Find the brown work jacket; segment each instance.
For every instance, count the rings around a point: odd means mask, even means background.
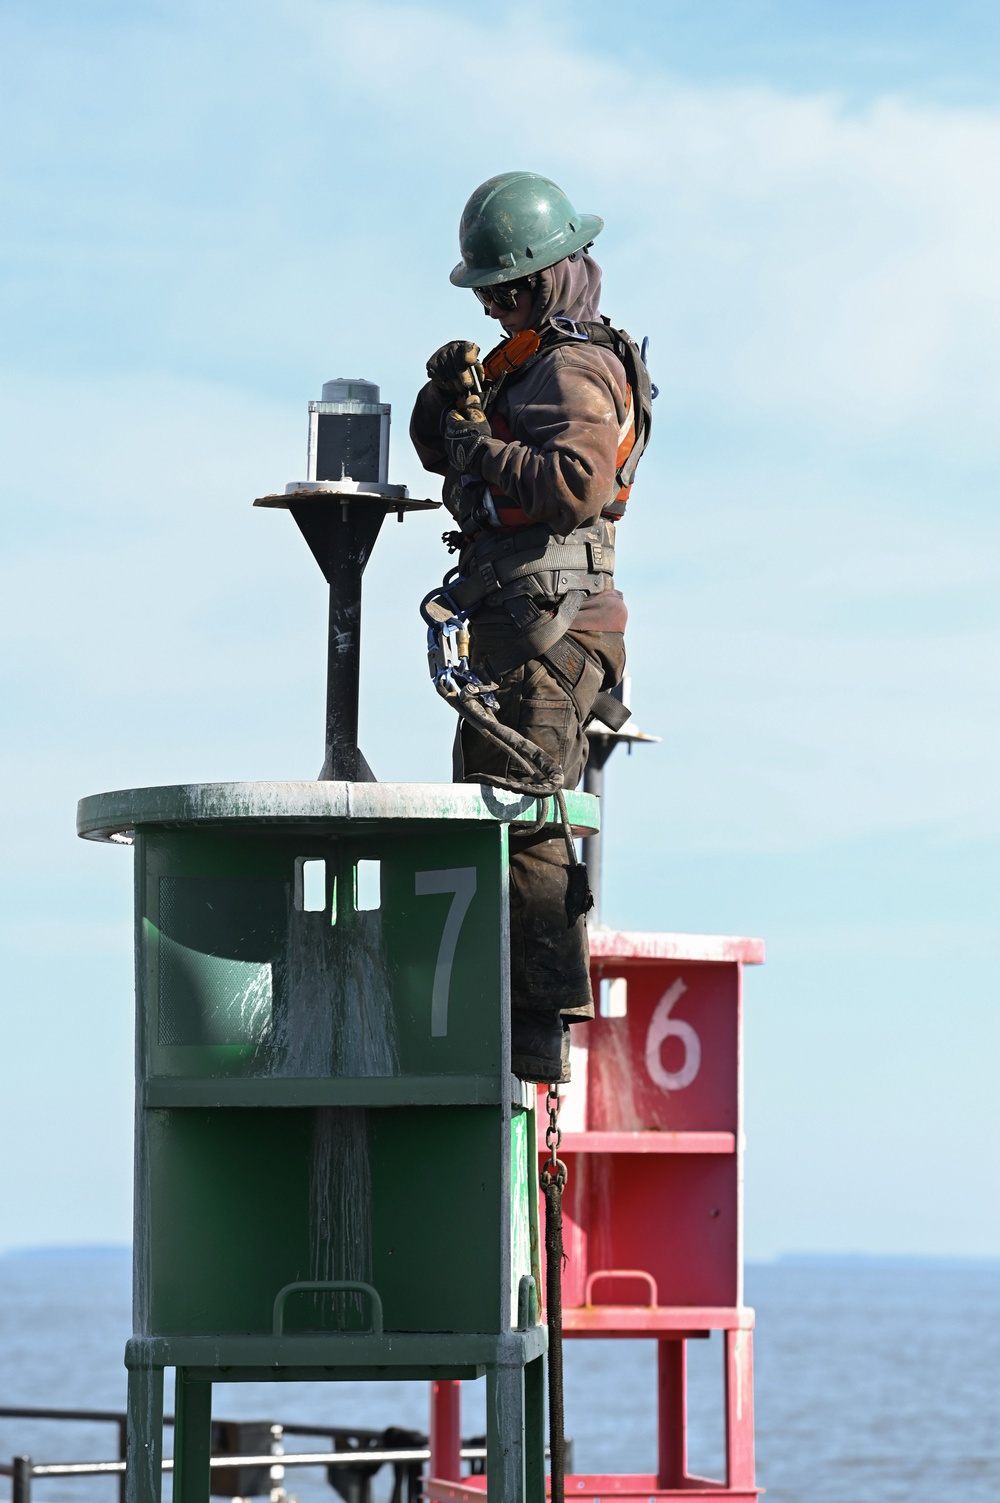
[[[523,371],[503,381],[495,398],[487,397],[486,410],[494,431],[506,436],[487,439],[481,474],[493,490],[522,510],[532,523],[544,523],[557,536],[593,522],[616,495],[617,454],[628,401],[625,370],[613,352],[580,342],[541,353]],[[446,502],[458,477],[448,466],[440,421],[454,400],[428,382],[419,392],[410,422],[410,435],[423,467],[446,478],[443,492]],[[619,591],[608,590],[586,600],[577,621],[579,630],[624,630],[626,612]]]

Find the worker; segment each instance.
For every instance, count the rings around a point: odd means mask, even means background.
[[[444,537],[458,553],[458,579],[447,592],[469,615],[472,667],[496,687],[497,719],[546,752],[561,769],[567,790],[580,783],[587,757],[586,725],[623,677],[626,607],[613,579],[615,530],[648,426],[648,380],[632,340],[600,318],[601,270],[589,252],[603,220],[578,213],[557,184],[532,172],[508,172],[488,180],[470,196],[460,223],[461,260],[450,281],[473,291],[488,318],[500,324],[504,338],[482,361],[476,343],[454,339],[433,353],[411,419],[410,435],[424,468],[444,476],[443,499],[459,530]],[[564,840],[536,833],[520,840],[512,824],[510,871],[511,1068],[522,1080],[551,1083],[569,1080],[569,1027],[594,1017],[585,912],[569,895],[571,865]],[[517,771],[504,747],[463,719],[455,740],[455,778],[509,779]]]

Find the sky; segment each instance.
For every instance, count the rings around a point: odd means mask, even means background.
[[[129,1239],[132,1084],[131,875],[128,852],[75,840],[75,800],[103,789],[194,781],[315,777],[321,762],[326,602],[317,569],[286,515],[250,509],[252,498],[304,475],[307,401],[337,374],[377,380],[394,413],[391,478],[434,495],[406,440],[406,419],[428,355],[447,338],[485,339],[477,303],[449,284],[462,205],[479,181],[513,166],[553,176],[581,210],[603,216],[604,312],[649,343],[658,396],[653,436],[618,540],[635,720],[661,742],[613,759],[607,775],[604,916],[623,928],[762,935],[769,961],[747,977],[747,1255],[820,1251],[1000,1256],[1000,1208],[990,1195],[999,1144],[993,1066],[1000,1040],[994,960],[1000,836],[996,790],[1000,394],[1000,12],[986,1],[774,0],[461,4],[328,0],[3,0],[0,4],[0,469],[3,764],[8,794],[0,863],[4,1023],[0,1247]],[[416,602],[444,573],[439,516],[427,512],[385,529],[366,577],[362,746],[380,779],[445,780],[452,723],[427,682]]]

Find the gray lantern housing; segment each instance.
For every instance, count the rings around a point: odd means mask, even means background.
[[[385,485],[388,480],[389,437],[391,406],[380,402],[380,387],[362,379],[338,378],[323,384],[321,400],[309,402],[309,433],[307,459],[307,480],[312,481],[338,481],[348,479],[367,484]]]

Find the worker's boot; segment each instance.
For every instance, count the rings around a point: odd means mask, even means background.
[[[567,1083],[570,1079],[569,1054],[569,1029],[559,1014],[516,1009],[511,1011],[511,1071],[523,1081],[542,1084]]]

